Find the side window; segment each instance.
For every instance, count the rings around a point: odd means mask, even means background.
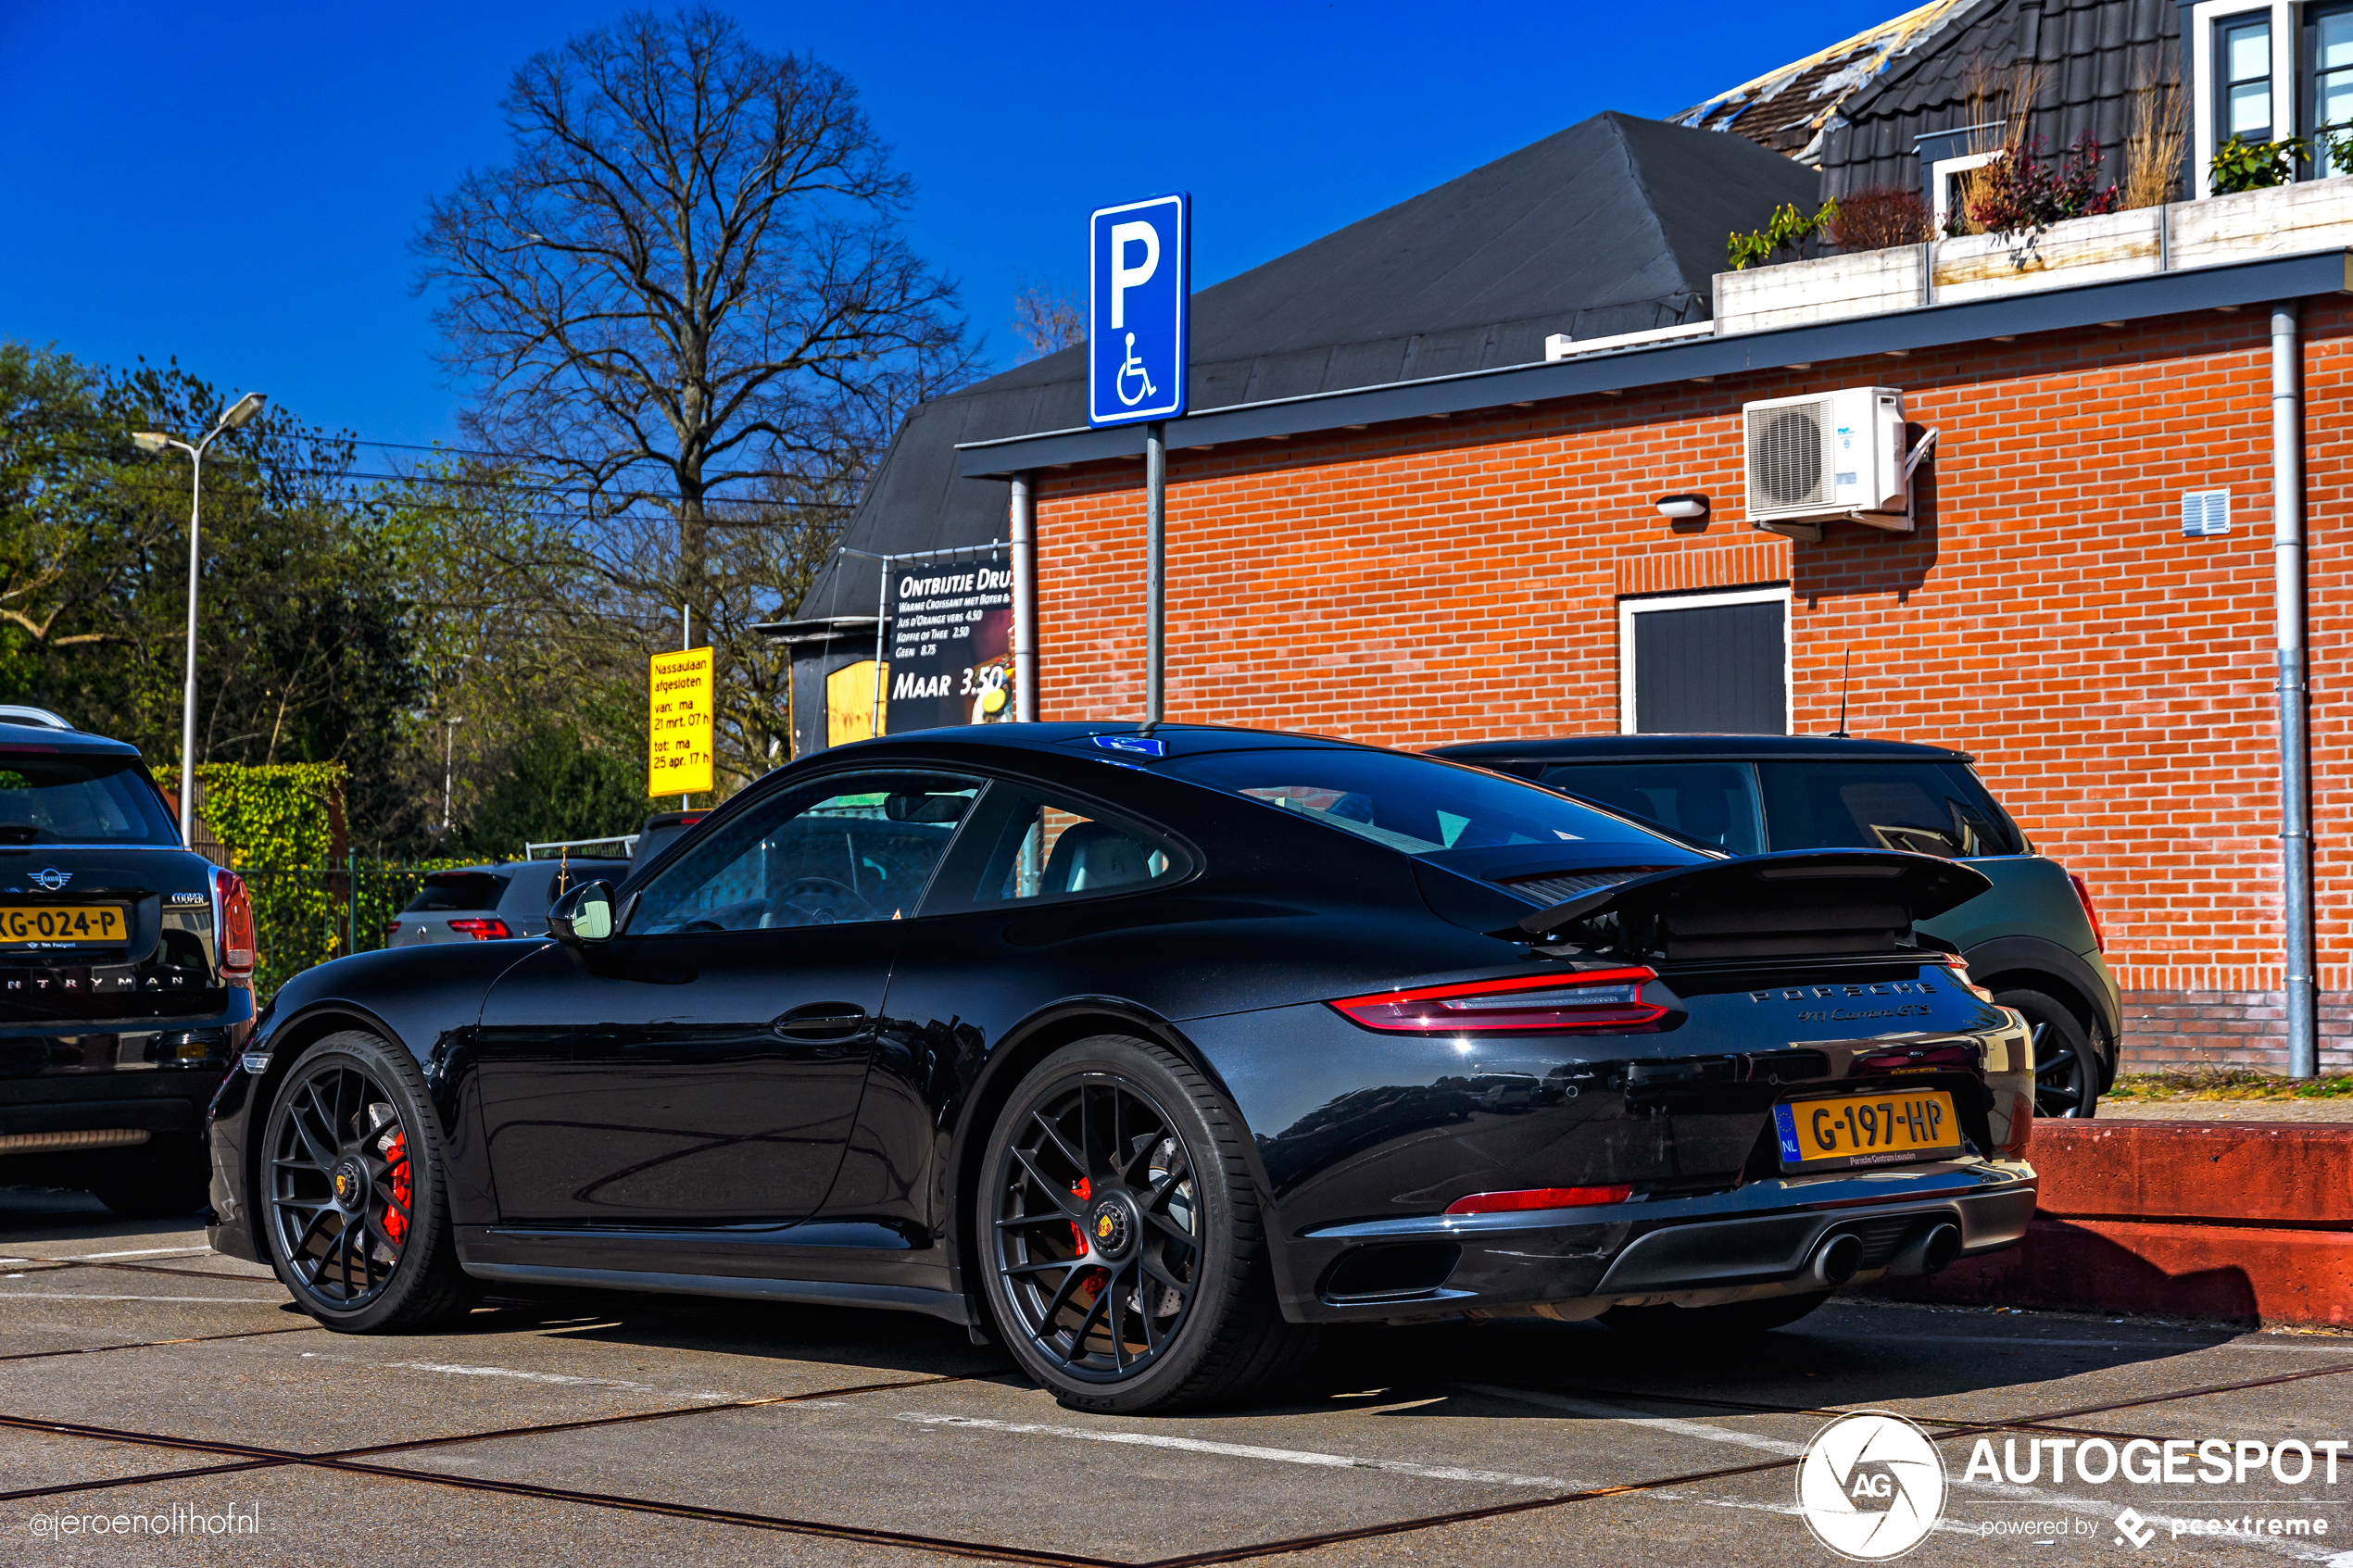
[[[1958,763],[1768,763],[1759,764],[1771,845],[1774,849],[1847,847],[1888,848],[1955,858],[2019,854],[2024,848],[2014,826],[1969,770]]]
[[[1132,891],[1181,876],[1189,869],[1179,854],[1145,829],[1101,815],[1096,810],[1026,789],[1000,784],[991,797],[991,846],[973,887],[960,891],[972,905],[982,906],[1027,900],[1076,897]]]
[[[876,771],[835,775],[778,795],[718,827],[651,880],[630,920],[632,935],[741,931],[908,918],[982,787],[978,780],[948,774]]]
[[[1751,768],[1747,763],[1657,761],[1627,763],[1573,763],[1546,765],[1540,779],[1543,784],[1669,827],[1677,832],[1737,855],[1755,854],[1764,847],[1757,801]]]

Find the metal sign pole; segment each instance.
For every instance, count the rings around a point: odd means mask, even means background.
[[[1146,583],[1147,612],[1146,731],[1163,721],[1164,707],[1165,632],[1164,616],[1165,452],[1164,422],[1153,421],[1146,425],[1147,546]]]
[[[889,590],[888,578],[896,557],[886,554],[878,557],[880,582],[878,592],[875,642],[875,672],[870,708],[870,738],[879,738],[884,690],[885,647],[885,627],[887,622]]]

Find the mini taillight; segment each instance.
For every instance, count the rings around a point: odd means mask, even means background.
[[[1948,970],[1957,983],[1965,990],[1982,1001],[1993,1002],[1994,994],[1970,981],[1968,960],[1957,954],[1944,955],[1940,960]]]
[[[1474,1194],[1456,1200],[1443,1211],[1448,1214],[1468,1214],[1536,1210],[1619,1203],[1628,1200],[1633,1190],[1629,1185],[1618,1185],[1516,1190]]]
[[[452,918],[447,922],[450,929],[468,935],[478,941],[506,939],[512,934],[503,921],[496,918]]]
[[[2078,874],[2069,872],[2069,880],[2083,909],[2094,935],[2097,950],[2104,954],[2106,949],[2104,932],[2100,919],[2085,879]]]
[[[241,876],[218,866],[212,870],[215,930],[222,978],[234,982],[249,982],[256,961],[255,924],[250,894]]]
[[[1380,1032],[1416,1034],[1526,1033],[1641,1027],[1665,1017],[1667,1008],[1642,999],[1642,985],[1658,978],[1651,968],[1637,967],[1577,972],[1523,975],[1402,990],[1333,1000],[1328,1004],[1359,1025]]]

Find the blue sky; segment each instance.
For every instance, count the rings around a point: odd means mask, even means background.
[[[1163,188],[1194,194],[1196,282],[1214,282],[1604,108],[1661,116],[1896,13],[1895,0],[1772,6],[1696,0],[1677,6],[1261,3],[1164,7],[737,5],[732,10],[763,46],[812,51],[859,84],[872,119],[920,187],[909,227],[915,245],[962,284],[965,308],[999,365],[1013,363],[1010,300],[1026,279],[1080,287],[1087,209]],[[503,162],[508,143],[497,103],[516,64],[628,6],[526,3],[203,6],[0,0],[0,334],[111,363],[172,358],[230,389],[258,388],[308,419],[384,441],[449,439],[463,395],[430,360],[434,335],[407,247],[424,202],[472,166]]]

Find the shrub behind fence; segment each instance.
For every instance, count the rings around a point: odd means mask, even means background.
[[[252,896],[258,940],[256,991],[265,1001],[287,980],[309,967],[348,954],[376,950],[386,946],[386,930],[420,890],[428,873],[468,862],[452,860],[403,864],[362,860],[354,856],[344,866],[277,869],[238,868]]]

